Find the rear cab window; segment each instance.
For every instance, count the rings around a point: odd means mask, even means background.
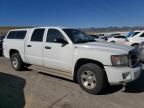
[[[27,31],[28,30],[20,30],[16,31],[10,31],[8,34],[7,39],[24,39],[26,35]]]

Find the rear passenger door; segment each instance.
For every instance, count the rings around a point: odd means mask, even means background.
[[[25,46],[26,56],[26,60],[27,58],[28,63],[32,64],[37,65],[43,66],[43,40],[45,29],[41,28],[37,28],[39,29],[35,29],[29,33],[33,32],[31,33],[33,34],[28,34],[31,35],[27,40]]]

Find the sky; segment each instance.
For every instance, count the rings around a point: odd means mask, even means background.
[[[143,26],[144,24],[144,0],[0,0],[0,26],[55,26],[76,27],[105,27],[116,26],[120,27],[125,26]]]

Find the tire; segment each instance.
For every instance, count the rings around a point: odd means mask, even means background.
[[[11,59],[9,60],[11,60],[11,64],[14,70],[18,71],[22,71],[24,67],[23,62],[19,54],[20,53],[14,53],[11,55]]]
[[[89,93],[94,94],[96,95],[101,93],[103,89],[107,86],[107,80],[106,75],[102,68],[97,65],[92,63],[87,63],[89,64],[85,64],[80,67],[77,73],[77,80],[81,88],[85,91]],[[85,77],[88,75],[86,74],[91,74],[91,77],[87,78],[89,77],[85,78]],[[90,82],[92,83],[89,83]]]

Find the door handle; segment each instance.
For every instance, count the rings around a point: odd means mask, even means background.
[[[45,46],[45,49],[51,49],[51,47],[47,46]]]
[[[32,47],[32,45],[27,45],[27,47]]]

